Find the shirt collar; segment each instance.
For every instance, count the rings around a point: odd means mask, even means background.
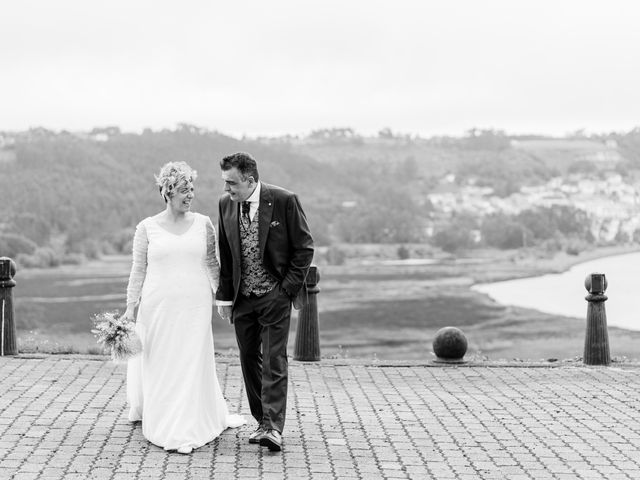
[[[246,201],[252,203],[254,203],[259,204],[261,187],[261,182],[258,181],[254,190],[254,191]]]

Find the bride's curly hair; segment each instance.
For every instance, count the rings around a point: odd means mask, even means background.
[[[193,182],[197,177],[197,171],[193,169],[185,162],[167,162],[160,170],[159,174],[154,176],[161,195],[167,203],[169,198],[171,198],[180,187]]]

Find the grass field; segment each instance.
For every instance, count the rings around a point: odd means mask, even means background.
[[[371,263],[320,267],[321,277],[318,300],[321,352],[323,357],[398,360],[429,360],[433,358],[431,344],[436,331],[445,326],[456,326],[464,331],[469,343],[468,358],[539,360],[575,358],[582,355],[585,325],[584,319],[558,317],[530,310],[499,305],[483,294],[470,290],[473,283],[536,275],[565,268],[571,263],[612,252],[598,251],[579,257],[537,258],[517,252],[485,252],[468,259],[444,259],[429,265]],[[110,257],[86,265],[47,270],[25,270],[16,276],[17,286],[14,291],[20,351],[99,353],[90,331],[92,315],[101,311],[124,307],[129,261],[127,257]],[[611,355],[619,357],[640,358],[640,333],[609,328]],[[234,330],[214,315],[213,320],[216,351],[222,353],[236,353]],[[289,352],[293,352],[297,318],[294,313]]]

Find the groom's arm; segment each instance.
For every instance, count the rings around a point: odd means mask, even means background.
[[[216,292],[216,305],[232,305],[234,295],[233,280],[233,259],[231,249],[226,232],[224,222],[223,202],[222,198],[219,202],[218,227],[218,244],[220,259],[220,278],[218,290]]]
[[[289,242],[290,254],[289,263],[286,274],[282,282],[282,287],[293,299],[302,286],[313,258],[314,252],[313,238],[312,238],[305,214],[299,201],[297,195],[293,194],[288,197],[286,206],[287,232]]]

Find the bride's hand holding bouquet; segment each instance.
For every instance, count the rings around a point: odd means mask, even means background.
[[[124,314],[120,315],[118,311],[103,312],[95,315],[93,319],[95,328],[91,331],[96,337],[98,343],[110,349],[112,360],[115,362],[125,362],[134,357],[142,352],[142,343],[139,337],[135,331],[135,323],[133,319],[133,314],[128,307]]]

